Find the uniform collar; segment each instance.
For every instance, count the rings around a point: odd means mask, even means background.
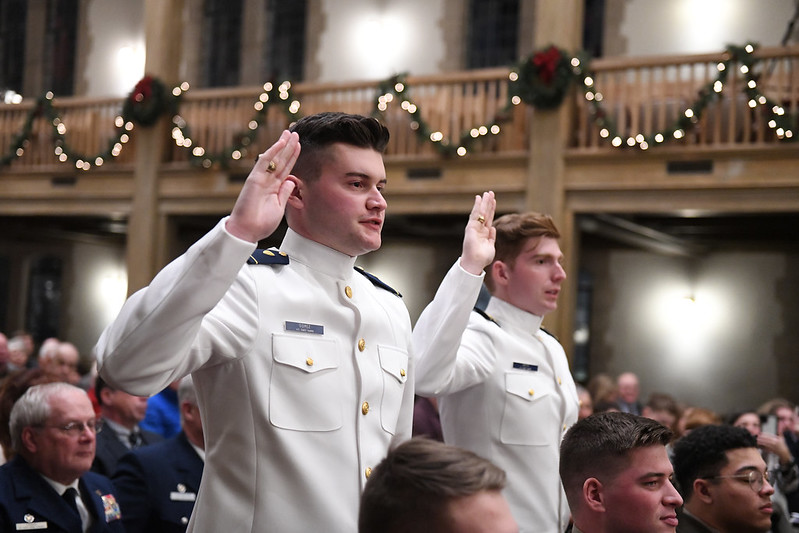
[[[353,268],[357,258],[342,253],[300,235],[289,227],[279,250],[289,255],[291,262],[296,261],[324,274],[339,279],[349,279],[354,273]]]
[[[504,328],[508,327],[522,330],[531,334],[536,333],[540,328],[543,318],[523,310],[497,297],[492,297],[489,302],[486,308],[486,313],[494,319]]]

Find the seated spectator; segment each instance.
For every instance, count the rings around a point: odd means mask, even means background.
[[[204,463],[204,443],[202,426],[193,382],[190,375],[180,379],[178,393],[182,430],[179,434],[162,442],[136,449],[126,454],[119,460],[113,481],[118,493],[118,499],[123,511],[123,522],[128,532],[182,532],[186,530],[200,484]]]
[[[45,530],[71,533],[94,532],[124,532],[120,509],[115,499],[113,487],[109,479],[89,471],[94,454],[96,432],[99,426],[90,402],[83,390],[68,384],[60,382],[34,386],[28,389],[16,403],[11,411],[10,426],[13,447],[18,456],[0,468],[0,531]]]
[[[416,395],[414,399],[414,407],[412,429],[412,436],[422,436],[443,442],[443,435],[437,403],[437,399],[433,397],[429,398]]]
[[[394,448],[372,472],[362,494],[359,517],[359,533],[395,533],[408,532],[449,533],[466,532],[517,533],[518,529],[509,507],[501,492],[505,485],[505,472],[490,462],[469,451],[426,438],[413,438]]]
[[[0,331],[0,380],[4,380],[9,372],[9,363],[10,355],[8,347],[8,340],[6,336]]]
[[[12,447],[11,436],[9,428],[9,423],[11,411],[16,402],[31,386],[53,382],[53,378],[45,373],[39,368],[32,368],[18,371],[11,375],[0,387],[0,443],[1,451],[0,455],[3,459],[0,464],[13,458],[14,454]]]
[[[594,413],[594,407],[592,397],[586,388],[580,385],[576,386],[579,402],[578,421],[589,416]]]
[[[706,425],[718,425],[722,423],[722,417],[717,413],[709,409],[701,407],[691,406],[684,409],[682,414],[677,423],[678,433],[678,437],[684,436],[694,429]]]
[[[592,377],[587,384],[587,388],[593,400],[595,406],[602,402],[606,402],[615,403],[618,409],[618,388],[615,380],[608,373],[599,373]]]
[[[799,469],[784,439],[775,434],[779,429],[776,423],[773,428],[773,433],[763,432],[760,415],[753,411],[745,411],[731,416],[729,420],[732,426],[744,428],[757,439],[757,444],[766,463],[769,477],[775,490],[771,497],[774,509],[772,517],[772,531],[777,532],[783,531],[788,532],[793,532],[790,523],[790,515],[786,495],[795,491],[799,488]]]
[[[141,430],[138,424],[144,418],[147,405],[147,398],[132,395],[120,390],[114,389],[98,376],[95,385],[95,392],[101,411],[101,418],[104,424],[104,430],[97,436],[97,448],[92,470],[110,477],[116,469],[117,461],[126,453],[132,449],[162,441],[163,437],[155,433]]]
[[[76,347],[72,344],[68,342],[60,342],[56,340],[52,341],[48,339],[43,344],[40,350],[38,365],[46,373],[54,378],[55,380],[75,384],[79,381],[79,375],[77,371],[79,360],[79,353]]]
[[[181,412],[178,397],[178,388],[180,380],[173,382],[165,389],[147,400],[147,407],[145,418],[141,421],[140,426],[143,430],[147,430],[158,434],[165,438],[169,438],[178,434],[181,430]]]
[[[639,398],[640,389],[638,376],[632,372],[624,372],[617,377],[617,383],[618,395],[617,402],[622,412],[630,413],[636,415],[640,415],[642,408]]]
[[[734,533],[767,532],[771,527],[772,504],[770,498],[774,490],[768,479],[766,465],[757,448],[756,439],[747,430],[727,425],[706,425],[694,429],[675,443],[673,462],[677,481],[685,501],[685,505],[677,529],[678,533]]]
[[[9,358],[8,363],[9,371],[12,372],[26,368],[28,363],[28,358],[27,345],[25,339],[20,336],[16,336],[8,340],[8,344]]]
[[[652,393],[642,411],[642,416],[652,419],[674,431],[681,414],[679,406],[676,400],[670,395],[663,393]]]
[[[671,430],[649,418],[618,412],[605,412],[592,415],[579,421],[568,430],[561,445],[560,475],[566,493],[574,524],[573,533],[662,532],[674,532],[677,525],[677,509],[683,501],[671,480],[673,471],[665,448],[672,438]]]

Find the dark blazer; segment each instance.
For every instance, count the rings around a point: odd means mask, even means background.
[[[204,464],[202,460],[187,440],[185,433],[181,432],[176,436],[154,445],[139,448],[128,453],[119,460],[116,471],[112,479],[117,491],[118,498],[123,515],[123,522],[128,533],[185,532],[194,504],[194,499],[198,492]]]
[[[683,509],[678,512],[678,524],[676,528],[676,533],[713,533],[716,531],[710,529],[698,520],[692,515],[685,513]]]
[[[102,430],[96,436],[96,452],[94,461],[91,470],[104,476],[111,477],[116,469],[117,461],[124,455],[130,451],[119,439],[118,434],[111,428],[109,424],[105,424]],[[163,437],[156,433],[144,430],[141,430],[142,438],[142,447],[163,441]]]
[[[17,526],[32,528],[47,526],[41,531],[67,533],[81,533],[82,529],[80,519],[56,491],[21,457],[17,456],[11,461],[0,468],[0,531],[11,532],[19,530]],[[110,480],[104,476],[87,471],[79,480],[79,486],[82,498],[94,521],[89,531],[93,533],[109,532],[120,533],[125,531],[120,515],[120,511],[115,497],[116,493]]]

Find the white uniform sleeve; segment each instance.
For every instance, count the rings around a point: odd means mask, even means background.
[[[224,228],[225,218],[215,228],[196,243],[185,253],[160,271],[149,286],[131,295],[114,321],[103,332],[95,348],[99,374],[112,385],[135,395],[151,395],[161,390],[174,380],[192,372],[212,360],[215,355],[234,357],[247,350],[257,332],[257,313],[253,280],[243,268],[255,245],[232,236]]]
[[[482,283],[483,276],[472,275],[461,268],[458,260],[444,278],[433,300],[425,309],[419,318],[413,330],[413,344],[416,356],[415,383],[417,393],[424,396],[434,396],[455,384],[455,377],[457,373],[456,365],[460,365],[459,349]]]

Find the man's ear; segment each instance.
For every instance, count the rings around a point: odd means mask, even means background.
[[[496,285],[504,286],[507,282],[509,275],[509,268],[507,264],[502,261],[497,260],[493,262],[490,266],[492,279]]]
[[[603,484],[597,479],[592,477],[585,480],[583,487],[583,500],[588,509],[594,512],[606,512],[604,501]]]
[[[23,428],[21,435],[21,444],[28,452],[32,454],[36,452],[38,448],[38,434],[34,428],[28,426]]]
[[[303,197],[305,190],[305,185],[301,179],[293,175],[289,175],[286,179],[292,181],[295,185],[287,201],[290,206],[296,209],[300,209],[303,205]]]
[[[692,498],[698,498],[702,503],[707,504],[712,504],[713,500],[713,496],[711,488],[711,484],[708,480],[702,479],[696,479],[693,483],[693,494]]]

